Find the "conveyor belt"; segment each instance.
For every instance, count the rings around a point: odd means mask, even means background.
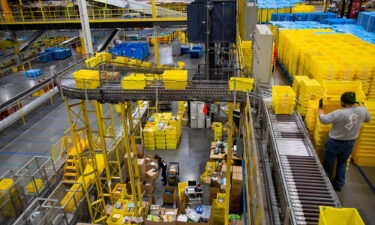
[[[272,161],[275,165],[276,175],[276,185],[281,197],[281,206],[283,209],[283,217],[290,218],[291,224],[318,224],[319,216],[319,206],[323,205],[327,206],[342,207],[332,186],[321,165],[301,119],[297,113],[290,115],[275,115],[271,107],[271,99],[270,94],[265,92],[261,94],[267,126],[273,147],[271,155]],[[289,208],[289,215],[287,208]]]
[[[124,90],[119,82],[114,82],[110,84],[102,84],[100,88],[94,89],[83,89],[75,88],[75,83],[73,79],[68,78],[62,80],[60,84],[63,95],[70,98],[96,100],[103,102],[115,103],[119,102],[137,100],[143,100],[152,101],[156,100],[163,101],[197,101],[214,102],[216,101],[229,102],[233,101],[235,96],[237,102],[245,101],[246,96],[244,92],[236,92],[229,90],[228,87],[227,81],[222,82],[208,81],[188,81],[188,87],[184,90],[167,90],[162,87],[149,87],[144,89]]]

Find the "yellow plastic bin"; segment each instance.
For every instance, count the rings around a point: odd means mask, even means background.
[[[228,83],[229,83],[229,89],[232,90],[236,89],[238,91],[247,91],[251,92],[253,88],[254,79],[252,78],[247,78],[235,77],[231,77]]]
[[[73,73],[73,75],[77,88],[88,89],[94,89],[100,86],[100,80],[99,71],[91,70],[79,70]]]
[[[336,208],[332,207],[320,206],[319,209],[320,213],[319,218],[319,225],[365,225],[362,219],[357,210],[358,209],[352,208]]]
[[[164,88],[167,89],[186,89],[187,85],[188,74],[187,70],[165,70],[162,76],[164,81]]]

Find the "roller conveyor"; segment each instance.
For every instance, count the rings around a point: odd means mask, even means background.
[[[262,113],[271,144],[270,157],[274,167],[277,193],[281,196],[282,220],[286,224],[318,224],[319,216],[319,206],[323,205],[326,206],[341,207],[341,204],[332,186],[321,165],[301,119],[297,113],[290,115],[274,115],[271,105],[272,100],[269,93],[262,92],[262,102],[261,106],[263,109]]]
[[[168,90],[159,85],[159,87],[155,86],[142,89],[135,89],[131,90],[127,89],[122,89],[120,82],[113,82],[109,84],[102,84],[100,88],[92,89],[84,89],[76,88],[74,80],[71,78],[66,78],[61,80],[60,84],[63,95],[70,98],[81,99],[97,100],[101,102],[105,102],[114,103],[126,101],[142,100],[153,101],[157,100],[162,101],[199,101],[212,102],[216,101],[231,102],[235,97],[237,102],[245,101],[246,93],[244,92],[236,92],[229,90],[227,81],[222,82],[208,81],[189,81],[186,89],[182,90]]]

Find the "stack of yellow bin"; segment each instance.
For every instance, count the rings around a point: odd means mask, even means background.
[[[213,202],[213,210],[214,224],[224,224],[225,220],[225,193],[217,193],[217,197]]]
[[[327,140],[329,132],[332,126],[332,124],[327,125],[320,123],[319,117],[318,119],[317,117],[316,130],[315,128],[314,138],[314,142],[316,146],[316,148],[317,154],[320,160],[323,161],[324,155],[324,145],[326,140]]]
[[[146,86],[146,78],[144,74],[138,73],[133,73],[128,76],[124,77],[121,83],[123,89],[144,89]]]
[[[304,116],[306,115],[308,106],[308,101],[311,100],[318,100],[322,98],[323,96],[323,88],[320,84],[320,83],[313,79],[309,80],[306,79],[301,82],[299,96],[299,103],[298,110],[301,115]]]
[[[369,86],[369,90],[367,98],[369,100],[375,100],[375,76],[373,76]]]
[[[155,150],[156,148],[155,137],[156,123],[152,122],[148,122],[142,131],[143,135],[143,140],[145,147],[146,150]]]
[[[345,92],[354,92],[356,95],[356,100],[361,104],[363,103],[366,98],[366,97],[362,89],[362,82],[360,81],[324,81],[323,84],[324,91],[323,102],[323,109],[325,113],[328,113],[341,108],[341,95]]]
[[[155,133],[156,140],[155,138],[156,144],[156,148],[159,149],[167,149],[166,140],[166,135],[165,130],[166,122],[162,121],[160,121],[157,126]]]
[[[318,110],[319,106],[319,100],[309,100],[308,103],[307,112],[305,118],[305,123],[309,133],[310,137],[311,138],[313,139],[317,121]]]
[[[308,80],[311,79],[307,76],[295,76],[293,79],[292,89],[293,89],[296,94],[296,97],[298,100],[300,87],[302,81],[304,80]]]
[[[305,75],[316,80],[321,83],[325,80],[335,80],[346,81],[357,80],[362,82],[362,88],[365,94],[375,95],[371,93],[372,75],[375,70],[375,45],[364,41],[350,34],[336,33],[329,29],[280,29],[278,32],[278,56],[279,60],[287,69],[289,73],[293,77],[297,75]]]
[[[100,85],[100,80],[99,71],[93,70],[79,70],[73,73],[73,75],[77,88],[88,89],[94,89],[99,87]]]
[[[293,114],[293,110],[295,105],[296,98],[296,94],[290,86],[273,86],[272,89],[272,107],[274,110],[276,115],[277,114]]]
[[[361,130],[358,138],[356,142],[356,145],[352,154],[352,158],[357,166],[375,166],[375,120],[373,119],[368,123],[364,123]],[[371,118],[375,118],[375,101],[366,101],[365,106],[369,111]]]
[[[181,120],[177,118],[168,121],[168,125],[165,129],[166,137],[166,141],[167,149],[176,149],[180,139],[181,135]]]
[[[245,68],[246,70],[250,72],[251,71],[252,63],[252,41],[242,41],[242,50],[244,58]]]
[[[185,101],[178,101],[178,115],[179,115],[183,117],[185,115],[186,111],[186,106],[187,102]]]
[[[222,141],[222,123],[220,122],[213,122],[211,126],[212,130],[213,128],[214,134],[214,141]]]
[[[165,70],[162,76],[164,81],[164,88],[167,89],[186,89],[187,85],[188,75],[188,71],[186,70]]]
[[[143,135],[145,146],[147,150],[164,149],[176,149],[180,139],[181,135],[181,128],[182,126],[180,117],[176,117],[169,113],[154,113],[149,119],[143,131]]]

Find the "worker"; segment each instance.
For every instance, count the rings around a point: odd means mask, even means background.
[[[158,155],[157,156],[156,154],[155,159],[159,160],[158,161],[159,168],[158,171],[162,170],[162,180],[164,187],[167,183],[167,173],[166,175],[167,166],[166,162]]]
[[[360,106],[356,106],[356,95],[352,92],[344,92],[341,97],[341,105],[343,108],[334,111],[328,114],[324,114],[323,109],[323,103],[320,99],[319,106],[319,119],[322,124],[333,124],[329,134],[329,136],[325,144],[325,149],[324,168],[335,190],[339,192],[345,183],[345,177],[347,161],[351,154],[355,143],[355,141],[358,136],[361,126],[363,122],[368,123],[371,119],[371,118],[367,108]],[[336,173],[334,179],[333,177],[334,163],[337,158]]]

